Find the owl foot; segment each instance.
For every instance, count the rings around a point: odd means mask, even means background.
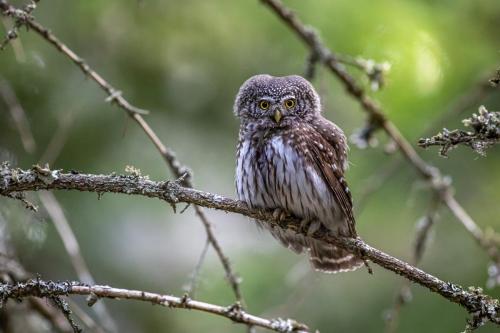
[[[288,216],[287,212],[280,208],[276,208],[273,212],[272,215],[274,219],[275,219],[279,222],[283,222],[286,218]]]
[[[315,232],[319,230],[321,226],[321,224],[319,221],[315,220],[307,219],[303,219],[300,224],[300,228],[299,226],[300,231],[301,231],[307,234],[308,236],[312,236]]]

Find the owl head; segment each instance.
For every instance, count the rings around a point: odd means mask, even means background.
[[[301,121],[311,121],[319,114],[321,109],[319,97],[313,87],[307,80],[300,76],[295,75],[282,77],[276,77],[265,74],[252,76],[241,86],[236,98],[234,106],[234,112],[240,119],[242,126],[252,125],[256,129],[262,130],[276,128],[284,128]]]

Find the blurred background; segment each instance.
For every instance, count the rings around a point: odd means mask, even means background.
[[[233,98],[242,82],[252,75],[265,72],[274,75],[303,74],[308,50],[260,1],[173,1],[143,0],[73,1],[56,0],[40,3],[34,15],[135,105],[152,111],[146,118],[163,142],[175,151],[179,159],[193,170],[196,188],[235,198],[234,175],[238,122],[232,113]],[[383,90],[371,93],[410,142],[415,143],[429,127],[462,128],[460,120],[471,115],[482,103],[490,110],[499,110],[500,100],[498,89],[486,93],[462,113],[450,112],[462,97],[475,93],[500,64],[500,2],[496,0],[411,1],[329,0],[302,1],[289,0],[284,3],[297,11],[303,21],[316,27],[326,44],[337,52],[391,63]],[[6,103],[0,98],[0,158],[25,169],[42,159],[55,135],[62,146],[49,149],[56,158],[50,167],[94,173],[122,173],[128,164],[155,180],[172,179],[160,155],[145,135],[122,110],[105,102],[106,95],[50,44],[22,28],[19,39],[0,53],[1,82],[10,86],[26,113],[37,146],[23,145]],[[349,274],[326,275],[312,271],[306,257],[293,254],[242,216],[207,210],[220,242],[242,280],[241,287],[249,312],[267,317],[293,317],[322,332],[384,332],[385,320],[403,279],[374,265],[374,276],[369,276],[364,268]],[[157,200],[106,194],[99,201],[95,193],[55,192],[97,283],[119,287],[182,295],[204,247],[206,235],[191,207],[182,214],[174,214],[170,206]],[[415,226],[434,198],[406,161],[391,167],[401,156],[385,153],[386,135],[378,132],[379,146],[362,150],[352,145],[350,157],[352,164],[347,176],[355,201],[359,234],[370,244],[406,261],[410,258]],[[2,197],[0,201],[1,236],[8,238],[27,270],[50,280],[77,279],[57,232],[43,207],[37,214],[26,211],[20,203]],[[452,178],[457,198],[482,228],[500,231],[498,170],[500,156],[498,148],[489,149],[487,157],[481,157],[467,148],[457,148],[448,159],[439,158],[437,148],[418,152]],[[420,267],[444,280],[486,288],[488,257],[446,209],[442,208]],[[172,310],[133,301],[105,301],[121,332],[245,332],[245,327],[222,318],[194,311]],[[463,309],[416,285],[412,302],[402,309],[398,332],[458,332],[464,329],[467,314]],[[319,66],[313,83],[322,96],[326,117],[338,123],[349,136],[365,122],[365,114],[331,74]],[[227,306],[235,299],[224,277],[224,272],[213,250],[209,249],[194,298]],[[378,190],[366,198],[364,194],[388,168],[395,169]],[[366,77],[354,68],[348,68],[369,89]],[[477,332],[495,332],[498,328],[488,324]],[[500,297],[500,287],[486,290],[489,295]],[[4,18],[3,36],[13,22]],[[446,113],[446,123],[435,122]],[[39,205],[37,194],[28,198]]]

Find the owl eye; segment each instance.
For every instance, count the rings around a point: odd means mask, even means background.
[[[269,108],[270,104],[268,101],[263,100],[259,102],[259,107],[263,110],[267,110]]]
[[[291,98],[289,99],[287,99],[284,103],[285,107],[288,109],[289,109],[293,108],[296,104],[296,103],[295,99]]]

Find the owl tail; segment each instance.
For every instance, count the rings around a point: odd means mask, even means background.
[[[324,242],[309,238],[308,241],[310,249],[310,262],[315,269],[326,273],[333,273],[351,271],[355,270],[364,264],[363,260],[355,256],[351,253],[347,251]]]

